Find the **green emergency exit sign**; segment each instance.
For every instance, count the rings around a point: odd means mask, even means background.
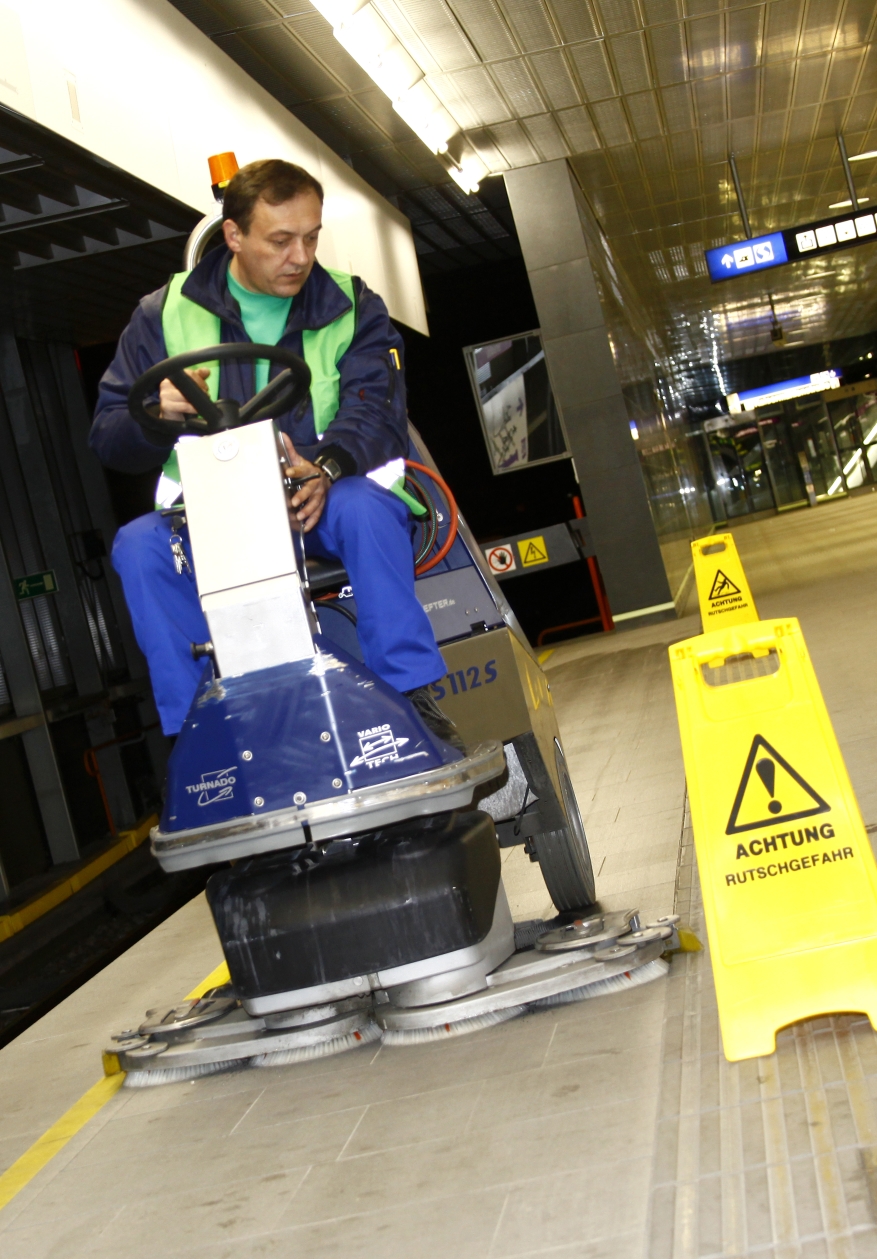
[[[42,595],[53,594],[58,590],[54,570],[49,570],[44,572],[36,573],[14,579],[14,583],[17,599],[22,601]]]

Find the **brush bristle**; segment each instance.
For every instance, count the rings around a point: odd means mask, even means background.
[[[636,969],[603,979],[590,984],[533,1001],[526,1007],[531,1010],[543,1009],[576,1002],[599,996],[617,992],[636,986],[643,985],[666,975],[669,969],[668,963],[658,958]]]
[[[123,1086],[127,1088],[143,1088],[185,1081],[225,1071],[238,1070],[248,1065],[246,1060],[235,1060],[230,1062],[208,1063],[194,1066],[134,1071],[128,1071]]]
[[[250,1060],[250,1065],[258,1068],[280,1066],[327,1057],[354,1049],[380,1039],[381,1031],[374,1023],[369,1022],[360,1030],[312,1045],[289,1049],[261,1055]]]
[[[431,1028],[409,1029],[387,1029],[383,1035],[383,1044],[389,1046],[409,1045],[447,1039],[450,1036],[458,1036],[476,1032],[517,1017],[526,1011],[527,1006],[514,1006],[506,1009],[489,1012],[475,1017],[454,1022],[446,1022]]]

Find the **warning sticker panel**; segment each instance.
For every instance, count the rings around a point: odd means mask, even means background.
[[[753,739],[726,828],[726,834],[730,835],[805,818],[830,811],[830,806],[823,798],[764,737],[757,733]]]
[[[526,567],[548,562],[549,558],[547,547],[543,536],[537,536],[520,540],[517,543],[522,565]]]

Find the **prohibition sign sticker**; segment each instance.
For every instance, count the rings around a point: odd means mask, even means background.
[[[499,545],[486,550],[485,555],[489,566],[492,572],[498,574],[504,574],[516,569],[516,562],[511,547],[504,545]]]

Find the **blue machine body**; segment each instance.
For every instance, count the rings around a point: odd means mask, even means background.
[[[338,797],[361,789],[409,777],[460,759],[460,754],[433,736],[404,697],[335,644],[325,643],[331,650],[320,650],[311,658],[231,678],[217,678],[209,667],[192,704],[169,761],[167,791],[160,829],[166,834]]]

